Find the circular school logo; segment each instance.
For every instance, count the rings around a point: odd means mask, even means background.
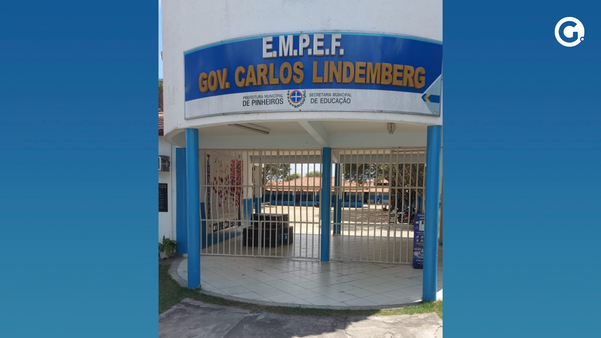
[[[306,95],[306,91],[294,90],[292,91],[288,91],[288,96],[287,94],[289,104],[295,108],[302,106],[305,101]]]
[[[585,32],[583,24],[577,19],[573,17],[565,17],[559,21],[556,25],[555,30],[555,36],[558,42],[562,45],[566,47],[573,47],[577,45],[584,40],[584,34]]]

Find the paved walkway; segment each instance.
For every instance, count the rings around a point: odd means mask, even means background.
[[[267,305],[320,308],[344,309],[397,307],[421,301],[422,293],[423,270],[414,268],[410,265],[352,262],[325,262],[301,260],[220,256],[201,256],[201,284],[202,292],[217,296],[240,301]],[[172,275],[182,286],[187,286],[187,259],[173,263],[171,270]],[[438,272],[438,299],[442,299],[442,257],[440,257]]]
[[[434,313],[414,315],[407,315],[372,317],[351,317],[347,318],[282,315],[265,312],[250,312],[246,310],[209,304],[188,299],[184,300],[159,316],[159,338],[206,338],[237,337],[278,338],[307,337],[338,337],[342,338],[383,337],[416,338],[442,338],[442,320]]]

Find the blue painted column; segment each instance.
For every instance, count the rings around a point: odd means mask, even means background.
[[[187,218],[188,240],[188,288],[195,289],[200,287],[200,236],[199,183],[199,156],[198,133],[198,129],[186,129],[186,161],[187,201]]]
[[[320,204],[321,228],[321,262],[329,262],[330,253],[329,255],[330,248],[330,226],[331,180],[331,148],[327,147],[322,149],[322,187]]]
[[[426,175],[425,190],[425,208],[424,255],[423,278],[423,301],[436,301],[437,283],[438,245],[439,200],[441,184],[440,185],[441,132],[442,126],[428,126],[427,133]]]
[[[176,161],[175,165],[176,169],[176,192],[177,196],[176,201],[176,229],[177,251],[177,255],[180,256],[188,253],[187,248],[187,204],[186,173],[186,148],[176,148]]]
[[[334,207],[334,224],[335,222],[334,230],[334,234],[341,234],[341,224],[342,204],[342,200],[339,194],[337,194],[336,199],[337,203]],[[340,163],[335,163],[335,187],[336,185],[340,190],[342,185],[341,182],[341,167]]]

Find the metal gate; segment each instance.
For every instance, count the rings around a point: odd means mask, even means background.
[[[331,260],[342,260],[397,263],[411,263],[413,255],[413,219],[416,213],[423,212],[425,176],[425,149],[398,149],[353,150],[339,149],[334,151],[333,162],[335,175],[332,202],[333,209],[331,247]]]
[[[321,170],[321,150],[201,150],[201,187],[201,217],[202,229],[207,229],[201,233],[202,254],[215,255],[249,256],[318,259],[320,254],[320,238],[321,230],[318,204],[321,191],[321,178],[318,174]]]

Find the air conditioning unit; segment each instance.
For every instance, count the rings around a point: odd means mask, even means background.
[[[169,156],[163,155],[159,155],[159,164],[158,168],[159,172],[169,172],[170,170],[170,160]]]

